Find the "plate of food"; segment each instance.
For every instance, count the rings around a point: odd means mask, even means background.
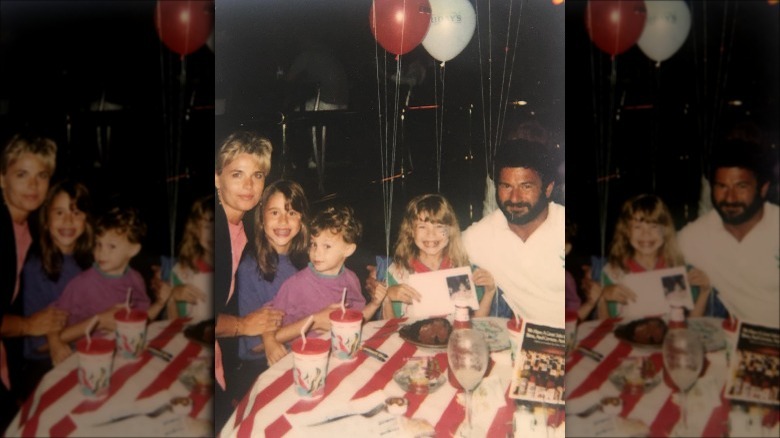
[[[449,336],[452,331],[452,326],[446,318],[436,317],[417,321],[411,324],[406,325],[399,330],[399,334],[402,339],[415,345],[422,347],[438,349],[446,349],[448,344]]]
[[[440,362],[436,357],[412,357],[407,360],[405,365],[394,373],[393,378],[396,383],[405,391],[420,394],[426,394],[431,393],[440,387],[448,380],[444,370]]]
[[[618,339],[628,343],[635,347],[655,349],[661,349],[666,332],[668,328],[666,323],[659,317],[650,317],[634,320],[619,326],[615,330],[615,335]]]
[[[650,357],[627,357],[622,361],[620,365],[611,372],[608,378],[620,391],[626,390],[631,393],[642,393],[647,392],[656,387],[662,381],[662,374]]]

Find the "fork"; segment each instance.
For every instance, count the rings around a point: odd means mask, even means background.
[[[349,417],[357,415],[361,415],[366,418],[370,418],[376,415],[381,412],[386,408],[384,402],[363,413],[356,413],[346,414],[330,418],[321,422],[315,423],[309,426],[316,426],[329,423]]]

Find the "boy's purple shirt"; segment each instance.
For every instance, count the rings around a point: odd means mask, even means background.
[[[337,276],[328,276],[317,273],[311,265],[297,273],[284,282],[275,297],[268,305],[274,308],[283,310],[285,314],[282,325],[287,325],[305,318],[321,310],[328,305],[340,303],[343,287],[347,287],[346,304],[347,308],[355,310],[362,311],[366,303],[361,291],[359,279],[354,272],[344,267]],[[309,335],[314,335],[313,331],[309,331]]]
[[[128,288],[132,288],[131,297],[131,308],[141,310],[148,310],[151,301],[146,292],[145,284],[141,275],[129,266],[125,273],[116,277],[109,276],[99,271],[97,267],[93,266],[75,277],[67,284],[60,297],[53,305],[56,308],[64,310],[69,313],[67,324],[69,326],[78,323],[106,310],[117,304],[125,303]]]

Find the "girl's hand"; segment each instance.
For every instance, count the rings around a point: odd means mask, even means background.
[[[194,286],[185,284],[173,287],[171,294],[171,298],[176,301],[183,301],[191,304],[195,304],[199,301],[206,301],[206,294],[198,288]]]
[[[59,341],[52,342],[50,337],[49,347],[50,345],[50,351],[49,351],[52,362],[55,366],[62,362],[70,356],[73,352],[69,345],[67,343]]]
[[[385,298],[386,297],[388,288],[384,283],[377,282],[373,290],[374,291],[370,291],[371,295],[371,302],[377,305],[381,305]]]
[[[703,271],[696,268],[692,268],[687,274],[689,282],[691,286],[698,286],[701,292],[709,291],[711,288],[711,284],[707,274]]]
[[[117,311],[124,308],[124,304],[116,304],[108,309],[98,314],[99,320],[98,324],[97,329],[106,331],[111,332],[115,331],[116,327],[116,323],[114,315]]]
[[[593,280],[589,277],[584,277],[581,283],[581,289],[585,292],[586,302],[590,304],[595,304],[602,295],[604,290],[599,283]]]
[[[630,289],[622,285],[618,284],[613,284],[615,285],[610,285],[603,288],[602,298],[608,301],[613,301],[618,302],[622,304],[627,304],[629,301],[634,302],[636,301],[636,293]]]
[[[313,324],[311,328],[316,330],[329,331],[331,328],[331,324],[330,320],[329,315],[332,311],[337,310],[341,308],[339,303],[327,306],[314,314]]]
[[[269,366],[274,364],[280,360],[288,353],[286,347],[282,344],[274,340],[270,342],[266,342],[266,339],[264,339],[266,357],[268,362]]]
[[[475,285],[480,286],[484,286],[486,294],[495,292],[497,288],[494,278],[490,272],[482,268],[477,268],[473,273],[473,278]]]
[[[407,304],[411,304],[415,301],[419,302],[421,299],[421,295],[413,288],[405,284],[401,284],[387,288],[386,296],[393,301],[399,301]]]

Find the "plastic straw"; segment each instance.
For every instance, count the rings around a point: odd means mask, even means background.
[[[345,287],[344,286],[341,301],[342,319],[344,318],[345,312],[345,305],[347,288]]]
[[[126,314],[126,316],[129,316],[131,310],[130,307],[130,303],[131,297],[132,287],[129,287],[127,293],[125,304]]]
[[[90,323],[86,328],[85,330],[85,334],[87,341],[87,352],[90,348],[91,342],[91,338],[90,334],[98,322],[100,318],[96,315],[95,315]]]
[[[305,348],[307,339],[305,334],[309,327],[313,321],[314,315],[310,315],[306,322],[301,328],[301,332],[300,332],[302,340],[302,352]]]

